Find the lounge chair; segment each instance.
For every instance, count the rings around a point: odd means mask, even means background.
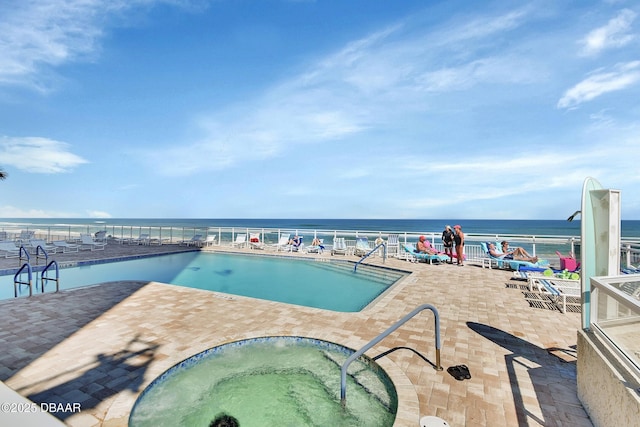
[[[151,241],[150,235],[148,234],[140,234],[138,238],[130,239],[128,243],[131,245],[150,245]],[[99,243],[103,243],[100,239],[95,239],[94,241]]]
[[[10,241],[1,241],[0,244],[0,254],[4,255],[5,258],[16,258],[20,256],[20,248],[16,246],[14,242]]]
[[[53,241],[52,244],[57,248],[62,250],[62,253],[74,252],[78,252],[79,250],[79,245],[73,243],[69,243],[65,241]]]
[[[247,235],[243,233],[244,234],[237,234],[236,237],[235,241],[231,243],[231,246],[241,248],[246,247],[246,243]]]
[[[389,234],[386,246],[387,251],[387,255],[390,256],[398,257],[400,253],[400,249],[399,236],[398,234]]]
[[[315,253],[319,254],[323,253],[324,249],[325,249],[324,244],[324,239],[318,239],[319,243],[318,245],[311,245],[307,247],[306,248],[306,252],[309,253]]]
[[[92,251],[97,250],[104,250],[106,243],[100,242],[94,240],[91,235],[87,234],[80,234],[81,242],[80,250],[89,249]]]
[[[347,253],[347,246],[345,240],[345,238],[334,238],[331,253],[331,255],[337,254],[346,255]]]
[[[180,241],[179,244],[181,246],[199,246],[200,244],[203,240],[203,236],[200,234],[196,234],[190,239]]]
[[[250,249],[259,249],[261,250],[265,248],[265,244],[261,241],[261,233],[250,233],[249,238]]]
[[[529,286],[530,290],[538,292],[542,294],[549,295],[553,301],[557,304],[562,312],[566,314],[567,298],[568,297],[574,298],[569,304],[580,304],[581,292],[580,280],[563,279],[553,277],[535,276],[533,275],[529,277]]]
[[[283,250],[289,245],[290,235],[291,234],[281,234],[277,243],[271,245],[269,246],[277,251],[282,250]]]
[[[36,253],[38,248],[39,247],[46,251],[47,253],[51,253],[52,254],[56,253],[56,246],[47,244],[45,240],[43,239],[30,239],[28,245],[28,246],[32,251],[32,253]]]
[[[432,254],[416,252],[414,245],[408,244],[404,244],[402,247],[404,251],[403,254],[403,258],[408,261],[415,262],[419,262],[421,259],[432,264],[435,262],[441,263],[445,263],[449,260],[449,256],[445,254],[441,253]]]
[[[202,242],[201,240],[200,247],[210,246],[213,246],[217,241],[217,235],[213,234],[209,234]]]
[[[296,252],[301,251],[304,247],[303,240],[303,236],[296,236],[292,239],[294,243],[288,243],[283,250],[290,252]]]
[[[518,271],[521,267],[536,268],[545,267],[549,265],[549,261],[540,259],[535,264],[527,261],[511,259],[505,259],[502,257],[493,256],[489,251],[487,242],[481,242],[481,246],[485,256],[483,260],[483,268],[486,262],[491,269],[494,264],[499,268],[502,268],[514,270]],[[495,252],[500,252],[497,248]],[[496,243],[496,248],[499,247]]]
[[[369,246],[368,238],[366,237],[358,237],[356,240],[356,244],[354,252],[354,255],[359,256],[363,256],[368,254],[371,250]]]

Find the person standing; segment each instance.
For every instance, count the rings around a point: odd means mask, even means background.
[[[453,253],[454,233],[452,230],[450,225],[446,225],[444,230],[442,234],[442,240],[445,254],[449,256],[450,260],[449,263],[452,264],[453,262]]]
[[[464,244],[465,236],[460,225],[454,225],[454,240],[456,252],[457,260],[457,265],[462,266],[465,264],[463,263],[464,257]]]

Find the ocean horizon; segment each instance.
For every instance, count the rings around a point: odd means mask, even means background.
[[[4,227],[32,227],[38,225],[44,226],[83,225],[93,224],[97,227],[117,227],[122,226],[145,227],[179,227],[190,228],[219,227],[286,229],[338,230],[374,231],[389,232],[423,232],[428,233],[441,232],[446,225],[461,225],[465,233],[481,234],[544,236],[580,236],[580,219],[570,222],[566,220],[527,220],[481,219],[342,219],[250,218],[0,218],[0,230]],[[626,238],[640,237],[640,220],[621,220],[621,235]]]

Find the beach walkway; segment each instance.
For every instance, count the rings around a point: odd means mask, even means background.
[[[378,361],[393,377],[401,401],[395,426],[417,427],[420,416],[436,415],[454,426],[592,426],[576,395],[576,332],[580,325],[580,313],[562,313],[552,305],[531,306],[524,282],[512,280],[510,272],[486,269],[470,264],[465,266],[416,264],[389,258],[385,265],[413,272],[365,310],[357,313],[340,313],[152,282],[117,282],[0,302],[1,333],[0,379],[19,393],[36,402],[80,403],[81,411],[54,414],[70,426],[126,426],[132,404],[146,385],[169,367],[194,354],[223,343],[246,338],[275,335],[297,335],[327,340],[358,349],[420,304],[429,303],[440,311],[443,371],[436,371],[430,363],[435,363],[433,314],[426,310],[365,353],[371,357],[393,350]],[[177,250],[179,246],[125,246],[108,244],[106,251],[68,254],[69,260],[117,257],[149,251]],[[459,382],[446,372],[447,366],[467,364],[473,378]],[[380,257],[371,262],[381,263]]]

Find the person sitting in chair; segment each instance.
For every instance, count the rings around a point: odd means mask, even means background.
[[[539,260],[537,257],[529,255],[523,248],[518,247],[510,251],[508,247],[508,242],[504,241],[500,244],[502,244],[503,253],[498,253],[496,250],[495,244],[491,243],[487,243],[487,248],[490,255],[497,258],[508,260],[526,261],[527,262],[535,263]]]
[[[419,237],[419,240],[416,245],[416,252],[421,253],[425,253],[430,255],[434,255],[438,253],[437,252],[426,239],[423,235]]]
[[[296,247],[300,245],[301,241],[300,237],[297,235],[294,236],[294,237],[289,240],[288,244]]]

